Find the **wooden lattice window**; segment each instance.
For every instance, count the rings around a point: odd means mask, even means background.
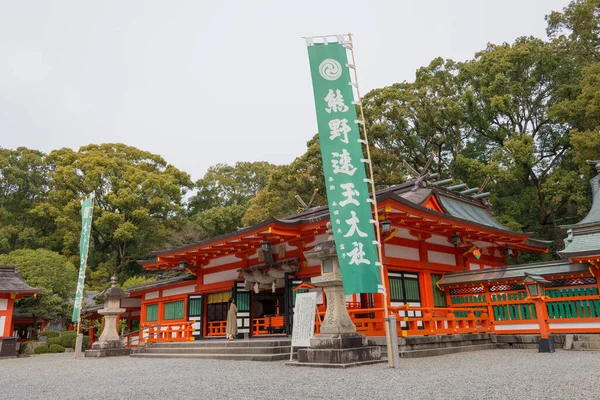
[[[434,305],[436,307],[446,307],[447,305],[446,299],[445,292],[438,287],[437,282],[442,278],[442,274],[431,274],[431,282],[433,291]]]
[[[158,319],[158,304],[152,304],[146,306],[146,321],[149,322],[157,321]]]
[[[181,301],[171,302],[164,304],[164,320],[170,320],[183,319],[185,316],[184,302],[182,299]]]

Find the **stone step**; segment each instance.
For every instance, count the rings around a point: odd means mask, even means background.
[[[473,351],[490,350],[497,348],[495,343],[489,343],[485,344],[481,344],[462,346],[442,347],[408,351],[400,352],[400,358],[415,358],[435,356]]]
[[[490,343],[486,344],[482,344],[465,346],[443,347],[408,351],[404,351],[400,352],[400,358],[415,358],[435,356],[473,351],[490,350],[497,348],[495,343]]]
[[[469,346],[490,344],[491,343],[490,339],[482,339],[480,340],[473,340],[450,342],[444,342],[420,343],[410,344],[408,343],[402,347],[402,351],[412,351],[433,349],[437,348],[456,347]]]
[[[139,352],[143,354],[289,354],[290,350],[290,346],[266,347],[158,347],[152,346]]]
[[[215,348],[232,347],[230,348],[245,347],[270,347],[291,346],[291,340],[236,340],[232,341],[224,340],[196,340],[198,341],[176,342],[151,343],[148,347],[159,348],[194,348],[198,347]]]
[[[289,360],[289,354],[194,354],[184,353],[180,354],[174,353],[136,353],[131,355],[131,357],[142,358],[170,358],[193,359],[210,359],[223,360],[246,361],[272,361]]]

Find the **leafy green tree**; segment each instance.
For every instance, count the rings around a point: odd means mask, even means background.
[[[303,209],[296,197],[297,195],[308,204],[317,188],[317,193],[312,203],[312,207],[326,204],[326,198],[320,148],[316,134],[307,144],[307,150],[303,156],[299,157],[290,164],[277,167],[271,174],[265,188],[259,191],[252,200],[242,220],[244,226],[255,224],[271,217],[278,217],[289,216]]]
[[[548,36],[567,49],[567,51],[587,60],[592,63],[600,62],[600,0],[573,0],[561,12],[555,11],[546,16]]]
[[[34,327],[40,317],[56,318],[70,315],[72,304],[71,300],[75,292],[78,272],[75,266],[65,257],[55,252],[43,249],[20,249],[7,254],[0,255],[0,265],[18,265],[18,269],[27,284],[33,287],[41,288],[41,292],[34,297],[29,297],[19,300],[16,305],[20,312],[33,315]]]
[[[50,244],[45,241],[46,236],[53,230],[52,219],[38,218],[32,211],[39,203],[45,200],[48,192],[50,165],[46,159],[46,155],[39,151],[20,147],[14,150],[0,148],[0,251],[8,252],[21,248],[34,248]]]
[[[495,194],[494,205],[497,213],[504,216],[512,223],[519,221],[524,231],[539,231],[543,238],[553,237],[555,222],[567,204],[581,188],[578,182],[578,172],[567,153],[570,148],[568,133],[570,126],[548,113],[552,106],[561,102],[571,94],[565,87],[571,87],[580,77],[578,66],[572,58],[561,52],[557,52],[553,45],[536,38],[519,38],[514,44],[490,45],[473,59],[460,65],[460,73],[465,81],[465,90],[462,96],[465,110],[464,135],[468,142],[464,155],[479,162],[482,170],[484,165],[495,165],[495,171],[487,169],[496,184],[491,186]],[[454,169],[457,176],[471,184],[481,184],[482,174],[465,175],[459,158]],[[515,204],[528,204],[527,212]],[[484,151],[469,151],[470,146]]]
[[[188,211],[190,215],[205,211],[215,207],[226,207],[236,205],[247,206],[250,199],[254,197],[258,191],[265,187],[269,178],[271,171],[275,170],[275,165],[265,162],[238,162],[233,166],[222,164],[218,164],[209,168],[204,177],[196,182],[197,194],[190,199],[188,207]]]
[[[366,121],[369,132],[369,138],[376,183],[383,187],[403,182],[406,172],[401,165],[405,159],[410,165],[419,170],[427,164],[431,152],[437,154],[431,169],[440,173],[446,171],[456,156],[463,150],[464,143],[462,125],[464,112],[460,97],[463,84],[455,62],[436,57],[427,67],[422,67],[417,71],[415,81],[411,83],[398,83],[382,89],[376,89],[366,94],[363,100]]]
[[[173,229],[177,229],[182,206],[182,197],[192,184],[187,174],[178,170],[159,156],[122,144],[92,144],[81,148],[76,152],[66,148],[54,151],[48,156],[57,167],[51,174],[52,180],[47,202],[38,206],[36,210],[40,215],[52,216],[57,227],[56,235],[63,245],[63,254],[78,255],[78,241],[81,228],[80,200],[93,191],[95,195],[89,262],[92,276],[99,269],[104,270],[96,278],[105,280],[114,273],[120,273],[129,267],[133,269],[129,274],[135,274],[138,268],[132,261],[154,249],[162,247],[163,242]]]

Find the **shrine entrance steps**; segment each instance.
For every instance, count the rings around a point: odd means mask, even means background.
[[[154,343],[139,348],[131,357],[148,358],[186,358],[232,360],[245,361],[268,361],[289,360],[290,356],[291,340],[286,338],[279,338],[275,339],[251,339],[228,341],[230,340],[210,339],[186,342]]]
[[[497,349],[496,336],[488,333],[482,333],[480,334],[463,334],[451,335],[429,336],[418,336],[398,338],[400,358],[414,358],[435,356],[473,351]],[[382,357],[387,358],[387,350],[385,337],[369,338],[369,344],[379,345],[382,349]]]

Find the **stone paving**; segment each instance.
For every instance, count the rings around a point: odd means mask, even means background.
[[[553,354],[540,354],[535,350],[488,350],[426,358],[401,360],[401,368],[392,371],[385,363],[344,370],[288,367],[284,362],[243,362],[193,359],[140,359],[125,357],[75,360],[72,353],[39,355],[25,358],[0,360],[0,399],[197,399],[438,399],[589,399],[600,398],[600,352],[557,351]]]

